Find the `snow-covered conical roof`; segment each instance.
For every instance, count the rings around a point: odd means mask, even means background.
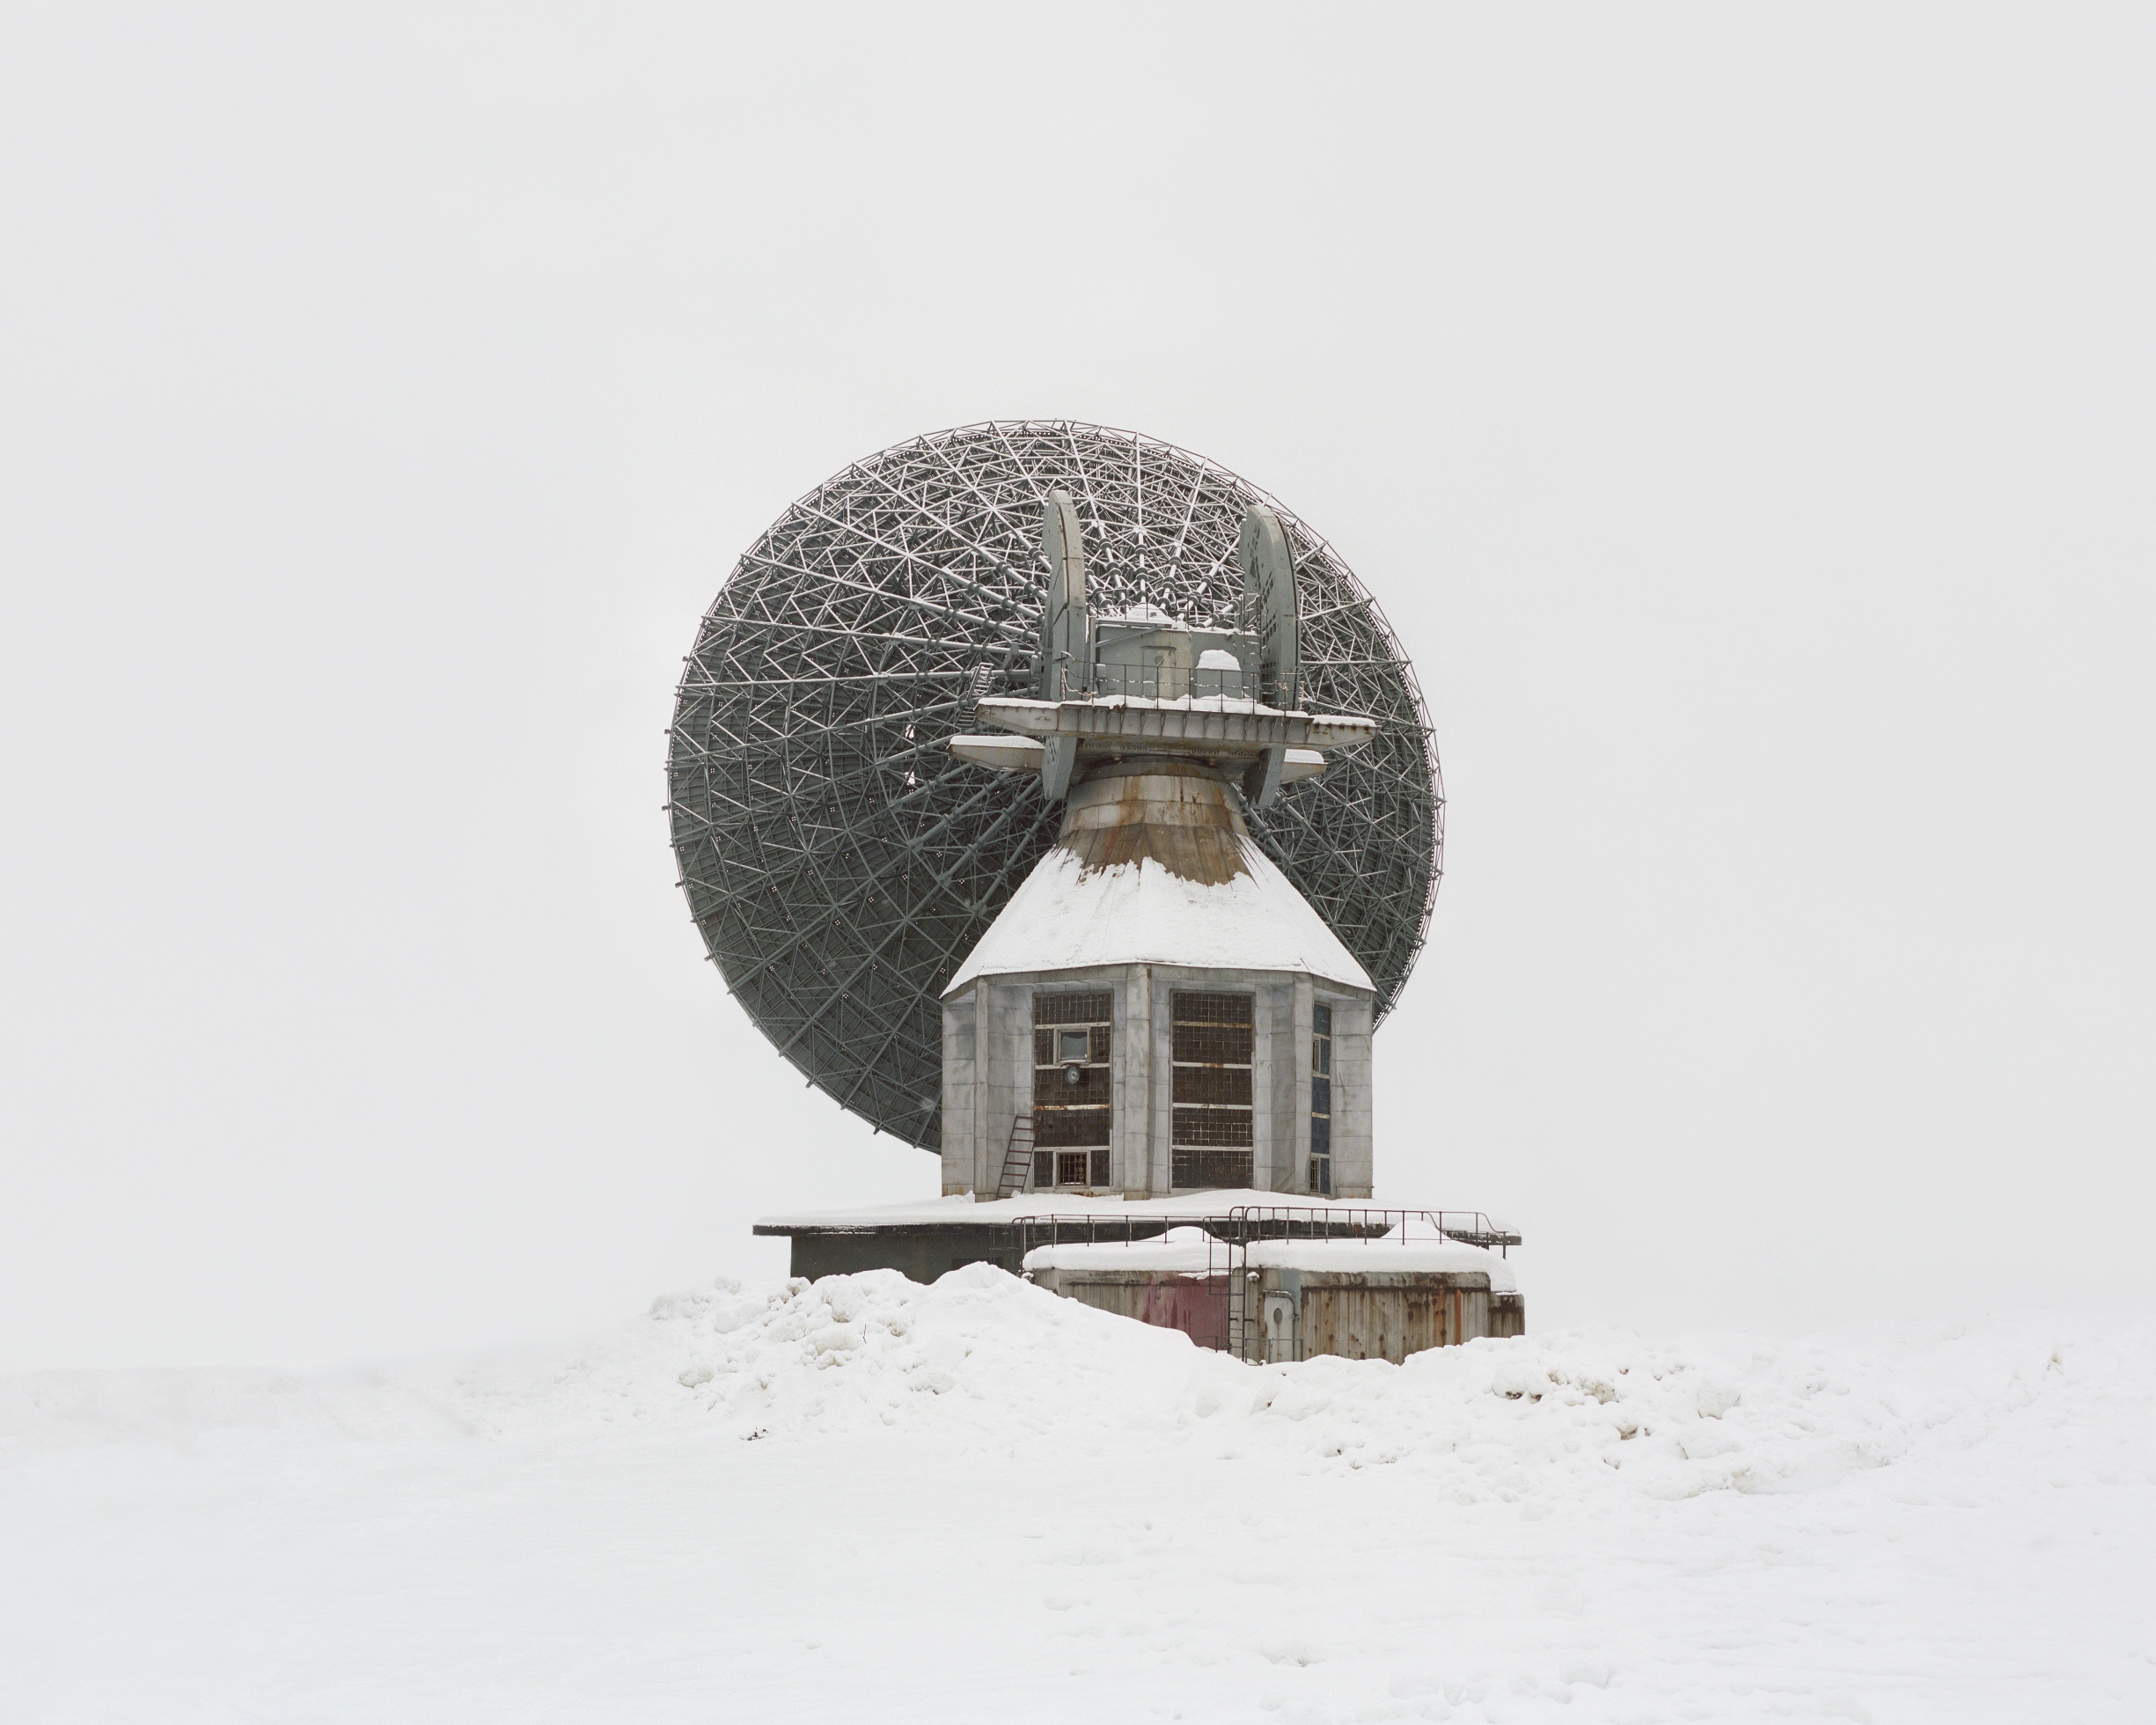
[[[945,987],[946,997],[982,976],[1149,963],[1208,968],[1296,972],[1360,989],[1372,989],[1370,978],[1322,918],[1250,837],[1226,785],[1209,774],[1157,764],[1083,785],[1074,791],[1062,833]]]

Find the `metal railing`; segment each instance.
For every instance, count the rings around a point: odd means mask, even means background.
[[[1510,1245],[1521,1244],[1521,1236],[1502,1230],[1484,1212],[1331,1205],[1286,1205],[1279,1206],[1237,1206],[1222,1214],[1179,1216],[1119,1215],[1101,1212],[1043,1213],[1013,1218],[995,1230],[1023,1256],[1037,1247],[1068,1244],[1126,1244],[1159,1237],[1172,1227],[1197,1226],[1204,1230],[1214,1246],[1227,1253],[1259,1240],[1290,1238],[1380,1240],[1399,1228],[1404,1240],[1406,1222],[1419,1220],[1447,1238],[1505,1253]],[[1225,1273],[1230,1260],[1224,1255],[1216,1273]]]
[[[1056,679],[1063,700],[1115,696],[1166,701],[1218,699],[1256,701],[1283,710],[1299,710],[1299,675],[1282,679],[1264,678],[1257,671],[1179,666],[1170,664],[1137,665],[1096,663],[1089,667],[1066,664],[1058,666]]]
[[[1045,1214],[1014,1218],[1002,1227],[1009,1235],[1022,1266],[1024,1256],[1038,1247],[1070,1244],[1129,1244],[1159,1237],[1171,1227],[1203,1224],[1208,1219],[1118,1216],[1096,1213]]]
[[[1447,1238],[1505,1253],[1510,1245],[1521,1244],[1521,1236],[1503,1230],[1484,1212],[1418,1208],[1384,1208],[1338,1205],[1241,1206],[1230,1210],[1225,1219],[1232,1242],[1238,1244],[1265,1238],[1381,1238],[1398,1228],[1405,1240],[1407,1222],[1419,1220]]]

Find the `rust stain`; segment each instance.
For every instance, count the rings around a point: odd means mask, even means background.
[[[1140,768],[1094,778],[1073,790],[1058,842],[1077,856],[1085,873],[1150,859],[1182,879],[1221,885],[1249,873],[1241,844],[1247,833],[1228,786],[1214,775],[1163,765],[1160,769]]]

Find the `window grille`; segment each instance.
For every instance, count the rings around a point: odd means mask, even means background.
[[[1252,1181],[1252,1152],[1247,1149],[1237,1151],[1177,1147],[1173,1151],[1173,1183],[1177,1188],[1228,1190],[1248,1188]]]
[[[1033,1160],[1033,1188],[1038,1190],[1058,1185],[1071,1185],[1097,1188],[1106,1187],[1111,1182],[1111,1151],[1104,1148],[1076,1151],[1035,1151]]]
[[[1253,1182],[1253,1107],[1254,998],[1251,995],[1174,990],[1171,996],[1172,1045],[1171,1185],[1177,1188],[1247,1187]]]
[[[1111,991],[1042,993],[1034,995],[1033,1012],[1035,1025],[1087,1025],[1109,1023],[1111,1018]]]
[[[1111,1051],[1112,995],[1108,991],[1036,994],[1033,1003],[1033,1120],[1036,1148],[1033,1184],[1036,1189],[1055,1186],[1105,1187],[1111,1183],[1110,1152],[1113,1119]]]
[[[1320,1002],[1314,1007],[1309,1187],[1313,1193],[1330,1196],[1332,1191],[1330,1133],[1331,1119],[1331,1014],[1330,1007]]]

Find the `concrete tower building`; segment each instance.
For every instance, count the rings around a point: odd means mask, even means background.
[[[1368,742],[1377,727],[1366,716],[1311,715],[1295,708],[1294,599],[1285,536],[1269,511],[1252,508],[1243,533],[1243,567],[1257,627],[1243,632],[1197,628],[1149,607],[1089,620],[1074,511],[1062,493],[1051,494],[1045,535],[1052,579],[1044,622],[1040,698],[984,700],[977,715],[1005,733],[954,738],[952,752],[983,766],[1037,774],[1067,807],[1059,837],[943,990],[942,1190],[986,1197],[1055,1189],[1139,1199],[1214,1188],[1367,1198],[1372,1188],[1370,1048],[1375,993],[1365,970],[1250,837],[1241,813],[1246,798],[1264,806],[1284,782],[1324,772],[1326,754]]]

